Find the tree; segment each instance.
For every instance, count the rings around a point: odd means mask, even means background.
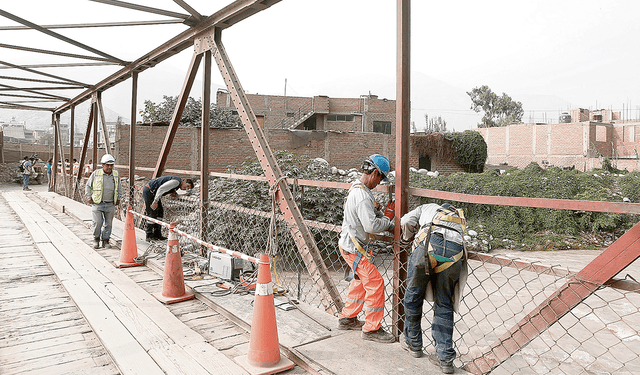
[[[144,110],[140,112],[143,122],[147,123],[170,122],[178,102],[178,97],[168,96],[165,95],[162,102],[157,104],[149,100],[145,100],[144,104],[145,106]],[[210,115],[210,127],[219,128],[234,128],[241,127],[240,119],[237,115],[233,115],[231,111],[227,111],[217,108],[215,104],[211,104]],[[180,125],[185,126],[201,126],[202,118],[202,103],[200,99],[196,100],[189,96],[180,120]]]
[[[437,133],[446,133],[447,131],[446,125],[446,121],[441,118],[440,116],[432,118],[429,118],[428,114],[425,114],[425,118],[426,126],[425,132],[428,134]]]
[[[484,111],[484,115],[482,119],[482,123],[478,124],[478,127],[494,127],[505,126],[511,124],[521,123],[522,117],[524,113],[521,102],[513,101],[511,97],[504,93],[500,96],[492,92],[488,86],[475,87],[472,91],[466,93],[470,96],[472,103],[471,109],[477,112]]]

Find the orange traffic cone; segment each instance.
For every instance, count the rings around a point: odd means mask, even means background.
[[[191,299],[195,297],[193,293],[189,293],[185,292],[184,277],[177,233],[173,231],[177,223],[171,223],[168,240],[168,245],[164,269],[162,295],[153,294],[154,297],[165,304],[169,304],[183,301]]]
[[[276,321],[273,291],[273,285],[271,281],[271,275],[269,263],[269,256],[266,254],[261,254],[255,295],[250,337],[250,344],[247,356],[236,357],[234,360],[252,375],[262,375],[273,374],[287,370],[294,367],[294,363],[286,358],[281,358],[279,344]]]
[[[133,214],[131,213],[132,207],[128,205],[125,221],[125,226],[122,243],[120,257],[119,261],[114,262],[117,267],[118,268],[140,266],[144,264],[143,262],[139,262],[134,259],[138,256],[135,234],[135,228],[133,220]]]

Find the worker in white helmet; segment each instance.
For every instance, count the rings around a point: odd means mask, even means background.
[[[118,171],[114,170],[115,158],[109,154],[105,154],[101,160],[102,168],[95,171],[91,174],[85,187],[85,193],[88,203],[92,205],[92,223],[94,242],[94,248],[99,248],[101,240],[103,248],[111,248],[109,242],[115,210],[115,206],[120,204],[120,198],[122,194],[122,190]]]

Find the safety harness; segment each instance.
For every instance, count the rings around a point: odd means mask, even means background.
[[[351,273],[344,277],[346,281],[350,281],[354,278],[358,278],[355,272],[359,264],[363,257],[367,259],[370,262],[372,262],[373,256],[372,250],[366,251],[360,244],[353,234],[349,233],[349,236],[355,247],[357,251],[356,256],[353,263],[351,267]],[[349,194],[354,188],[359,188],[367,191],[362,184],[356,184],[351,186],[345,199],[345,205]]]
[[[432,246],[430,242],[430,237],[434,226],[444,228],[448,230],[452,230],[458,233],[462,236],[466,229],[466,222],[462,209],[456,209],[451,206],[451,208],[445,207],[441,208],[431,222],[424,225],[419,232],[413,243],[412,251],[424,241],[427,248],[425,255],[425,265],[428,260],[429,266],[426,268],[430,274],[431,270],[436,273],[439,273],[447,269],[464,256],[466,251],[462,251],[450,258],[435,254]],[[462,227],[462,232],[455,228],[441,224],[441,222],[448,222],[458,224]]]

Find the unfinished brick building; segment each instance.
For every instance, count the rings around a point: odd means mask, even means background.
[[[328,161],[331,166],[344,169],[358,168],[365,157],[377,152],[388,157],[394,170],[396,100],[380,99],[374,95],[363,95],[358,98],[331,98],[326,96],[298,97],[246,94],[272,150],[288,150],[313,158],[320,157]],[[239,167],[247,158],[256,156],[243,129],[222,129],[212,128],[210,133],[209,162],[211,171],[224,172],[230,167]],[[179,128],[167,162],[167,168],[199,170],[199,159],[200,129]],[[166,133],[167,126],[138,126],[136,141],[137,157],[141,167],[153,167]],[[412,147],[410,153],[410,167],[437,170],[443,175],[464,170],[455,159],[443,158],[436,155],[420,155]],[[116,152],[118,160],[128,160],[129,133],[126,126],[117,131]],[[218,108],[235,111],[228,93],[224,90],[219,90],[216,96]]]
[[[618,169],[639,170],[638,148],[640,141],[638,134],[639,121],[620,121],[620,113],[607,110],[590,111],[583,109],[570,110],[571,118],[570,122],[551,124],[516,124],[503,127],[483,128],[473,129],[482,135],[488,146],[488,164],[505,164],[521,168],[533,161],[541,165],[550,165],[570,167],[585,171],[601,167],[601,157],[611,158]]]

